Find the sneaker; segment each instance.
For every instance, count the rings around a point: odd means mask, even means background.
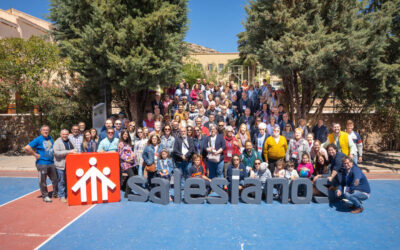
[[[60,198],[60,201],[64,203],[67,203],[67,199],[65,197],[61,197],[63,198]]]
[[[59,198],[58,194],[57,193],[53,194],[52,198],[53,197],[54,198]]]
[[[352,210],[351,211],[352,214],[355,214],[362,213],[364,209],[362,208],[364,207],[359,207],[361,208],[356,208]]]
[[[43,201],[49,203],[53,201],[47,196],[43,198]]]

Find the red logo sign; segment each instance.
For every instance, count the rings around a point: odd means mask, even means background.
[[[66,158],[66,172],[67,184],[68,204],[72,205],[95,204],[99,203],[118,202],[120,201],[120,176],[119,157],[118,153],[83,153],[79,154],[69,154]]]

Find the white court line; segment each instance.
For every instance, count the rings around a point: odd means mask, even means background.
[[[33,191],[17,198],[5,203],[1,205],[0,206],[1,207],[6,205],[10,203],[20,199],[33,193],[40,190],[41,189],[37,189]]]
[[[36,250],[40,248],[45,245],[45,244],[51,240],[65,229],[70,225],[81,217],[97,205],[98,204],[93,204],[93,205],[70,222],[58,231],[45,241],[41,244],[38,247],[34,248]]]
[[[400,181],[400,179],[368,179],[368,181]]]
[[[32,177],[20,176],[0,176],[0,178],[39,178],[36,176],[37,177]]]
[[[10,201],[0,205],[0,207],[4,206],[10,203],[20,199],[33,193],[37,191],[40,191],[40,189],[37,189],[24,195]],[[46,187],[48,188],[52,185],[51,184]]]

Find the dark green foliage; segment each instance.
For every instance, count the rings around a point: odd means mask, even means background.
[[[128,112],[129,117],[140,118],[149,88],[159,85],[167,85],[173,83],[180,72],[182,65],[182,57],[185,53],[182,43],[186,29],[187,15],[187,0],[143,0],[139,1],[103,0],[92,1],[86,0],[52,0],[50,19],[55,22],[56,28],[54,35],[64,55],[70,58],[73,69],[80,74],[85,83],[85,87],[92,96],[90,100],[93,104],[99,100],[100,89],[109,86],[115,94],[125,100],[123,109]]]
[[[320,98],[316,116],[320,114],[325,103],[331,94],[341,99],[344,105],[352,108],[355,104],[367,108],[376,105],[399,105],[400,99],[399,74],[400,70],[398,56],[399,0],[384,1],[377,8],[367,11],[367,3],[356,0],[284,0],[280,1],[266,0],[251,1],[247,9],[247,20],[245,24],[246,32],[240,36],[240,52],[246,54],[255,54],[259,62],[266,68],[282,77],[291,114],[294,116],[296,110],[296,118],[306,116],[317,98]]]

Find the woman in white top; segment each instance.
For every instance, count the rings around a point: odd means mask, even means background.
[[[138,173],[139,176],[143,176],[143,160],[142,155],[147,143],[147,139],[145,138],[144,137],[143,129],[142,128],[138,128],[136,132],[136,134],[138,138],[135,142],[134,147],[134,153],[136,166]]]

